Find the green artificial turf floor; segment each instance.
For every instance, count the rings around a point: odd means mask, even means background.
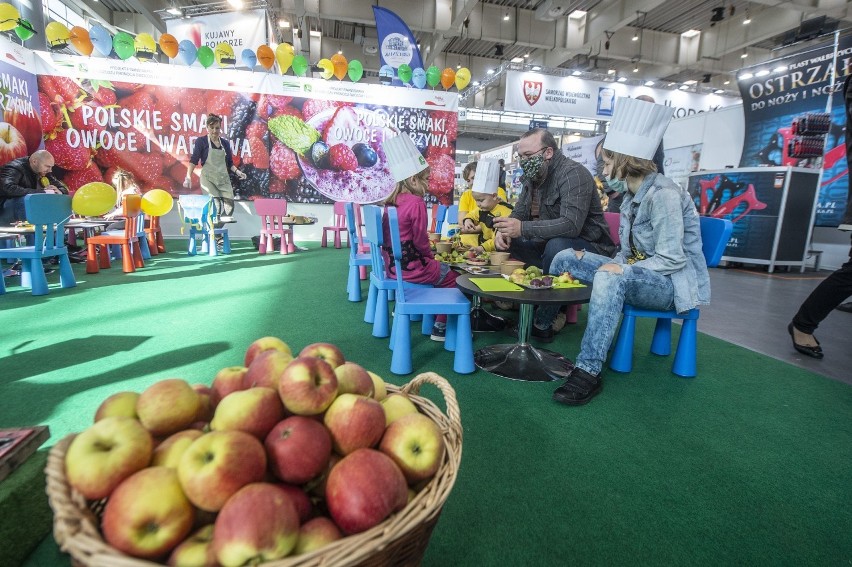
[[[464,429],[463,458],[457,482],[433,534],[423,564],[439,566],[610,564],[850,564],[852,553],[852,388],[703,334],[699,339],[698,378],[683,380],[670,373],[671,359],[648,354],[652,324],[640,321],[632,374],[606,373],[604,392],[586,407],[565,407],[550,400],[555,384],[514,382],[482,372],[459,376],[452,371],[452,354],[413,330],[414,372],[435,371],[448,379],[457,392]],[[48,423],[53,434],[47,446],[89,425],[100,401],[121,389],[140,391],[157,380],[174,376],[209,384],[219,368],[241,363],[246,346],[259,336],[278,335],[297,350],[314,341],[337,343],[347,357],[399,385],[412,378],[391,375],[387,340],[373,338],[363,319],[364,304],[346,300],[347,251],[310,245],[310,250],[287,256],[259,256],[247,242],[237,242],[231,256],[187,257],[182,240],[169,241],[170,253],[156,257],[135,274],[122,274],[120,265],[90,276],[77,264],[78,287],[67,291],[53,284],[49,296],[35,297],[13,286],[0,299],[0,428]],[[7,499],[0,525],[0,565],[51,567],[70,565],[50,537],[41,474],[32,474],[31,489],[24,502]],[[577,325],[566,328],[549,348],[575,356],[585,322],[584,310]],[[513,340],[506,335],[476,335],[475,347]],[[34,552],[20,534],[47,535]],[[439,392],[428,388],[423,392],[441,405]]]

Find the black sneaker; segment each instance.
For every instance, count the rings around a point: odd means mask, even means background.
[[[434,341],[439,342],[445,342],[446,327],[440,327],[436,324],[437,325],[433,325],[430,338]]]
[[[471,311],[471,327],[474,332],[495,332],[504,330],[509,322],[504,318],[493,315],[483,308],[480,307]]]
[[[530,336],[540,342],[545,343],[549,343],[553,342],[555,333],[551,327],[545,330],[537,328],[533,323],[531,330]],[[510,334],[515,337],[518,337],[518,329],[517,325],[513,325],[510,329]]]
[[[553,399],[558,402],[569,405],[582,405],[588,402],[602,390],[602,378],[598,375],[593,375],[580,368],[575,366],[569,374],[564,384],[555,390],[553,395]]]

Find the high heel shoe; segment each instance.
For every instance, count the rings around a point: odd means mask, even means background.
[[[791,337],[794,349],[803,354],[818,359],[822,359],[824,355],[818,340],[814,339],[817,343],[817,346],[808,346],[799,344],[795,342],[794,328],[792,322],[788,326],[788,331]]]

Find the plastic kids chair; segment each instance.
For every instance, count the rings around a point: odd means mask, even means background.
[[[274,248],[274,236],[280,236],[280,254],[287,254],[294,249],[292,226],[284,223],[284,218],[287,214],[287,201],[283,199],[257,199],[253,201],[256,214],[260,216],[261,227],[258,253],[265,254]]]
[[[228,255],[231,251],[228,228],[215,228],[216,216],[215,204],[210,195],[179,195],[178,202],[184,224],[188,224],[190,230],[188,248],[188,255],[196,255],[198,251],[196,237],[200,236],[202,242],[200,252],[212,256],[217,256],[217,248],[214,237],[221,235],[223,239],[223,253]]]
[[[166,251],[165,247],[163,234],[160,224],[160,216],[154,216],[146,215],[149,220],[149,226],[144,229],[150,252],[151,255],[157,255]]]
[[[360,268],[371,265],[371,259],[369,254],[361,253],[358,250],[357,226],[355,216],[354,204],[346,201],[344,210],[348,223],[348,242],[350,251],[347,284],[347,292],[349,301],[360,302],[362,298],[360,279]]]
[[[120,245],[123,272],[128,273],[134,272],[136,268],[144,268],[144,262],[139,241],[139,233],[138,224],[141,217],[141,196],[136,194],[127,194],[123,200],[122,207],[125,220],[125,229],[120,231],[107,231],[87,239],[87,256],[86,269],[87,273],[98,273],[100,268],[106,269],[111,267],[110,254],[110,245]],[[100,250],[96,249],[99,244]]]
[[[337,249],[341,248],[341,234],[346,233],[347,229],[347,216],[344,205],[344,202],[335,202],[333,207],[334,219],[334,225],[330,226],[324,226],[321,242],[321,247],[327,247],[327,237],[329,232],[333,232],[334,236],[334,245]]]

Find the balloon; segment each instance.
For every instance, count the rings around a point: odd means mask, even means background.
[[[274,54],[271,48],[267,45],[262,45],[257,48],[256,54],[257,56],[257,60],[260,64],[263,67],[267,70],[271,69],[274,63]]]
[[[166,33],[160,36],[159,41],[159,45],[162,52],[171,59],[175,58],[177,56],[179,49],[179,45],[177,40],[174,35]]]
[[[67,47],[70,37],[70,33],[67,27],[63,23],[52,21],[45,27],[45,33],[48,45],[52,49],[61,49]]]
[[[305,76],[308,67],[308,63],[306,58],[302,55],[298,55],[293,58],[292,65],[294,72],[297,76]]]
[[[257,64],[258,59],[254,51],[248,48],[247,48],[242,51],[241,56],[242,63],[252,71]]]
[[[413,70],[412,77],[413,84],[419,89],[423,89],[427,83],[426,73],[423,68],[418,67]]]
[[[275,59],[278,64],[280,74],[286,74],[293,63],[295,56],[293,46],[287,43],[281,43],[276,47],[275,54]]]
[[[112,37],[109,33],[106,28],[99,24],[94,24],[89,30],[89,36],[95,50],[102,56],[108,56],[111,52],[113,48]]]
[[[2,3],[0,6],[0,31],[7,31],[15,29],[18,24],[18,21],[20,17],[19,11],[12,5],[8,3]]]
[[[166,214],[172,209],[174,200],[172,196],[166,191],[162,189],[152,189],[143,194],[141,201],[141,207],[144,212],[151,216],[162,216]]]
[[[151,35],[145,32],[138,34],[134,40],[134,48],[137,59],[142,60],[151,60],[156,53],[156,43]]]
[[[441,73],[438,67],[433,65],[429,67],[426,71],[426,76],[427,82],[429,86],[434,88],[440,81]]]
[[[222,42],[216,45],[214,52],[214,58],[219,67],[232,67],[236,65],[236,60],[233,48],[229,43]]]
[[[79,26],[75,26],[70,29],[70,42],[76,51],[82,55],[87,56],[91,55],[94,48],[89,33],[86,29]]]
[[[135,54],[135,46],[133,37],[129,34],[125,32],[118,32],[113,38],[113,49],[118,57],[122,60],[125,60]]]
[[[109,184],[102,182],[92,182],[84,185],[75,192],[72,199],[72,210],[79,215],[88,216],[100,216],[110,211],[114,207],[116,200],[116,190]]]
[[[442,85],[446,90],[452,87],[455,81],[455,77],[456,73],[452,68],[445,68],[441,74],[440,81]]]
[[[471,78],[471,74],[469,69],[465,67],[461,67],[455,74],[455,85],[459,91],[460,91],[466,88],[470,82]]]
[[[348,62],[346,58],[341,54],[334,54],[330,60],[333,66],[333,72],[335,77],[339,80],[343,80],[347,73],[348,67]]]
[[[381,67],[379,71],[380,82],[383,84],[390,84],[395,76],[394,70],[391,66],[386,64]]]
[[[194,43],[190,40],[184,39],[179,42],[179,55],[184,63],[189,66],[193,64],[197,57],[197,49]]]
[[[358,82],[362,78],[363,74],[363,67],[362,63],[358,60],[353,60],[348,63],[348,75],[350,79],[354,82]]]
[[[212,64],[215,58],[213,51],[209,46],[204,45],[199,47],[197,51],[197,58],[200,64],[205,68],[209,68]]]
[[[324,79],[329,79],[333,76],[334,72],[334,67],[332,63],[329,59],[323,58],[318,61],[317,65],[321,70],[320,77]]]
[[[400,80],[403,84],[407,84],[411,81],[413,74],[412,68],[407,64],[404,63],[399,66],[397,70],[397,74]]]
[[[25,41],[31,38],[35,33],[35,31],[32,25],[28,20],[24,19],[18,20],[18,25],[14,29],[15,33],[21,41]]]

